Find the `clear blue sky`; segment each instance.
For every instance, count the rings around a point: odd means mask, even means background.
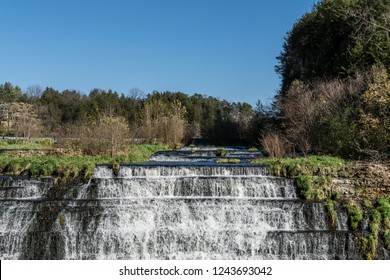
[[[87,94],[92,88],[111,89],[125,94],[134,86],[148,93],[157,90],[181,91],[189,94],[200,93],[236,102],[247,102],[254,105],[258,99],[268,103],[279,87],[280,81],[274,70],[286,33],[292,28],[293,23],[311,9],[316,0],[123,0],[0,0],[0,83],[9,82],[24,89],[31,85],[49,86],[59,90],[75,89]]]

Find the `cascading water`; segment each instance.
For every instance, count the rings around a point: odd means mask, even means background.
[[[2,179],[0,190],[0,258],[5,259],[358,259],[356,244],[348,230],[346,213],[338,208],[336,228],[330,228],[324,203],[307,202],[298,198],[292,180],[269,176],[265,167],[249,164],[219,164],[199,159],[210,160],[211,155],[209,151],[198,153],[196,161],[189,162],[188,150],[173,153],[176,161],[183,155],[186,161],[158,162],[159,157],[165,160],[173,154],[160,153],[154,157],[155,162],[122,165],[118,174],[114,175],[111,166],[99,165],[89,183],[66,190],[59,191],[46,179],[33,181],[29,179]],[[252,157],[251,153],[232,150],[228,151],[244,159]]]

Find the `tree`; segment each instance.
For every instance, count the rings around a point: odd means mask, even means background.
[[[390,78],[385,67],[382,65],[372,67],[372,80],[367,89],[363,94],[360,119],[362,126],[362,134],[364,142],[364,151],[372,156],[382,157],[387,156],[388,158],[390,151]]]
[[[149,142],[154,142],[158,141],[173,146],[181,146],[185,135],[186,125],[185,117],[186,109],[179,100],[175,100],[171,103],[165,103],[161,100],[153,98],[148,100],[144,103],[143,114],[141,125],[141,137],[146,139]]]
[[[29,97],[33,99],[38,99],[42,96],[43,92],[43,89],[38,85],[32,85],[34,86],[30,86],[26,89],[25,94]]]
[[[129,130],[128,125],[125,118],[120,116],[112,116],[106,115],[100,118],[100,122],[96,128],[96,132],[99,139],[105,140],[108,144],[108,149],[110,152],[110,156],[112,157],[118,154],[121,150],[125,148],[127,138],[129,137]]]
[[[390,0],[385,0],[322,0],[315,6],[311,12],[306,14],[294,24],[293,29],[287,34],[282,52],[278,58],[279,62],[276,69],[282,78],[281,98],[285,95],[293,81],[297,79],[307,82],[317,78],[343,78],[353,75],[361,69],[366,70],[378,62],[383,63],[388,70],[390,66],[390,38],[389,34],[390,24]]]
[[[99,122],[88,120],[81,121],[67,126],[67,132],[64,138],[60,139],[59,144],[61,147],[73,149],[75,152],[80,151],[84,154],[91,155],[109,155],[113,157],[119,154],[123,154],[127,152],[130,135],[128,124],[125,118],[120,116],[106,115],[99,116]]]
[[[7,82],[5,83],[0,85],[0,100],[3,102],[14,102],[19,101],[22,97],[22,93],[21,89],[17,86],[14,87],[11,83]]]
[[[0,114],[1,120],[7,125],[6,129],[3,129],[3,133],[5,132],[10,135],[11,134],[17,136],[24,137],[26,141],[33,136],[37,136],[41,133],[42,129],[42,125],[41,121],[38,116],[36,108],[31,104],[20,102],[13,102],[11,103],[2,103],[0,109]]]

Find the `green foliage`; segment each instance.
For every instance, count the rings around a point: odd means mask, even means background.
[[[66,219],[64,214],[60,214],[59,217],[59,222],[61,229],[65,229],[66,223]]]
[[[322,201],[329,197],[330,197],[330,193],[327,189],[327,188],[329,181],[323,176],[313,176],[303,175],[297,177],[296,181],[299,192],[301,196],[302,197],[307,200]]]
[[[269,167],[271,174],[277,176],[283,176],[293,178],[304,175],[328,176],[337,174],[337,172],[343,169],[345,165],[345,161],[341,158],[328,156],[311,156],[304,158],[284,158],[280,159],[268,158],[263,158],[257,159],[252,161],[252,163],[259,164],[263,164]]]
[[[327,204],[328,219],[330,224],[332,228],[335,228],[336,226],[336,219],[337,215],[335,210],[334,207],[334,202],[329,198],[328,197],[326,206]]]
[[[365,200],[363,203],[363,205],[367,208],[372,208],[373,206],[372,202],[368,200]]]
[[[388,15],[390,8],[388,2],[380,0],[332,1],[323,0],[316,4],[311,12],[304,15],[296,22],[286,38],[276,71],[282,76],[282,92],[285,92],[294,80],[299,79],[305,81],[320,77],[343,77],[351,75],[361,68],[367,68],[374,64],[381,62],[390,68],[390,40],[388,34],[389,19]]]
[[[378,211],[382,214],[383,220],[384,225],[385,229],[390,230],[390,197],[384,197],[379,200],[377,206]]]
[[[223,148],[218,148],[220,149],[217,149],[215,153],[217,157],[218,156],[222,156],[222,157],[227,155],[227,150]]]
[[[126,155],[114,157],[106,156],[65,156],[43,155],[35,155],[23,157],[11,157],[12,154],[6,153],[0,154],[0,174],[8,174],[19,175],[23,173],[28,173],[35,177],[44,176],[53,176],[68,179],[79,177],[85,180],[89,179],[93,173],[96,164],[103,163],[111,163],[118,167],[120,162],[136,162],[147,161],[154,152],[168,149],[168,146],[158,145],[146,145],[134,145],[132,152]]]
[[[11,83],[7,82],[3,83],[5,84],[0,84],[0,100],[4,102],[14,102],[21,101],[21,100],[23,97],[21,89],[17,86],[13,86]]]
[[[37,138],[33,138],[29,139],[28,143],[26,143],[25,139],[19,138],[15,139],[0,139],[0,149],[49,149],[53,148],[55,142],[53,139]]]
[[[216,162],[219,163],[228,163],[237,164],[241,162],[241,160],[240,159],[232,158],[220,158],[222,159],[217,159]]]
[[[366,259],[373,259],[377,258],[379,241],[382,236],[386,249],[390,251],[390,198],[386,197],[383,197],[376,202],[374,207],[372,203],[365,202],[364,204],[368,206],[369,220],[369,232],[368,237],[364,237],[361,239],[362,249]]]
[[[385,230],[384,233],[384,239],[385,245],[388,251],[390,251],[390,230]]]
[[[363,219],[363,213],[360,207],[356,202],[350,201],[347,206],[347,208],[349,215],[350,226],[352,230],[356,230],[359,226],[361,222]]]
[[[253,152],[254,151],[258,151],[258,149],[256,147],[252,147],[247,150]]]

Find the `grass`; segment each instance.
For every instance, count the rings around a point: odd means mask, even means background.
[[[130,153],[126,155],[117,156],[112,158],[108,156],[67,156],[45,155],[34,155],[23,157],[13,157],[10,152],[0,154],[0,174],[7,174],[16,175],[27,174],[34,177],[45,176],[53,176],[65,179],[74,178],[78,177],[86,180],[90,178],[94,171],[96,164],[103,163],[108,163],[119,167],[119,163],[130,162],[138,162],[147,161],[154,152],[168,149],[168,147],[163,145],[149,145],[143,144],[133,146]]]
[[[25,139],[0,139],[0,149],[52,149],[55,142],[53,139],[39,138],[33,138],[28,140],[28,142],[27,143]]]
[[[217,159],[216,162],[221,164],[226,163],[237,164],[241,162],[241,160],[236,158],[220,158],[222,159]]]
[[[336,175],[338,171],[342,170],[346,162],[342,159],[337,157],[327,156],[310,156],[305,158],[262,158],[253,160],[252,163],[259,164],[263,164],[269,167],[271,174],[275,176],[281,176],[293,178],[297,178],[298,176],[307,175],[311,176],[315,175],[318,176],[322,175],[326,176],[331,175]]]
[[[361,208],[357,203],[353,201],[349,201],[347,208],[349,215],[349,223],[352,230],[356,230],[359,226],[361,222],[363,219],[363,213]]]
[[[332,179],[328,176],[317,176],[304,175],[296,177],[296,182],[300,196],[307,200],[322,201],[328,198],[332,198],[332,192],[330,187]]]

